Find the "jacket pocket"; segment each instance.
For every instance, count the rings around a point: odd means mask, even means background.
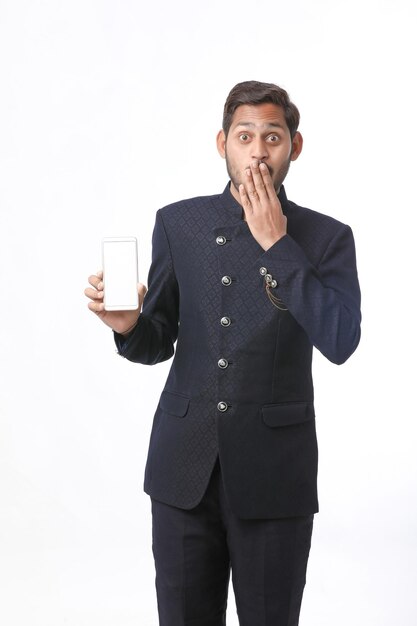
[[[159,404],[161,409],[166,413],[178,417],[185,417],[188,410],[190,400],[184,396],[182,396],[167,391],[163,391],[160,400]]]
[[[290,426],[304,423],[313,419],[315,415],[314,410],[313,402],[289,402],[270,405],[266,405],[262,407],[262,418],[264,423],[270,427],[279,427]]]

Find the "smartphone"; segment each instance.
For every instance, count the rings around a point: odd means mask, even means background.
[[[116,237],[112,238],[103,238],[102,243],[103,277],[104,287],[104,307],[106,311],[131,310],[136,310],[139,305],[138,290],[137,286],[138,282],[138,263],[137,240],[135,237]]]

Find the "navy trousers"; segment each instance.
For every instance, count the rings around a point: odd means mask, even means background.
[[[152,500],[153,529],[153,548],[156,570],[156,584],[160,626],[224,626],[226,622],[226,611],[229,577],[231,571],[240,626],[298,626],[313,524],[313,516],[262,520],[241,520],[232,514],[223,488],[220,467],[217,463],[204,497],[196,508],[189,510],[178,509]]]

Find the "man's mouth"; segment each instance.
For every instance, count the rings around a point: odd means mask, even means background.
[[[273,169],[266,163],[262,161],[258,161],[258,165],[260,165],[260,163],[264,163],[267,167],[270,175],[272,178],[273,174]],[[248,166],[247,169],[250,169],[250,166]]]

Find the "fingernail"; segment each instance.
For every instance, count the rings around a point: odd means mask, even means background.
[[[260,165],[260,168],[264,170],[268,169],[267,168],[266,164],[262,162]]]
[[[258,161],[253,161],[252,163],[252,167],[257,168],[258,166]]]

